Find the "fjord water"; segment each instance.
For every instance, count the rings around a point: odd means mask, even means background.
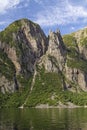
[[[87,130],[87,109],[85,108],[76,108],[74,109],[1,109],[0,112],[0,130]]]

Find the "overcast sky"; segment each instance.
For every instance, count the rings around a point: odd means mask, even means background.
[[[61,33],[64,34],[69,33],[75,31],[79,29],[87,26],[87,0],[0,0],[0,31],[4,29],[6,27],[11,23],[16,20],[20,19],[21,18],[27,18],[33,21],[38,23],[44,31],[47,35],[50,29],[51,30],[55,31],[57,28],[60,29]]]

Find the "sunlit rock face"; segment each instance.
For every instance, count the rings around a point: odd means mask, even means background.
[[[38,24],[34,23],[33,22],[26,19],[22,19],[20,20],[15,22],[8,26],[4,31],[0,32],[0,48],[3,54],[1,55],[5,54],[7,59],[9,59],[12,63],[14,66],[14,68],[12,68],[12,71],[14,71],[12,75],[11,81],[12,83],[12,80],[14,85],[10,85],[10,83],[8,79],[6,79],[6,84],[5,89],[7,92],[9,87],[13,88],[12,91],[15,90],[15,85],[21,86],[18,80],[17,81],[17,77],[21,77],[27,79],[32,75],[34,71],[34,67],[35,61],[41,57],[46,52],[47,48],[47,39],[44,33]],[[2,76],[3,77],[7,72],[1,72]],[[15,74],[16,85],[13,79]],[[3,57],[0,58],[2,63],[2,58],[3,60],[3,62],[5,62]],[[4,63],[10,65],[8,66],[11,67],[11,65],[10,63]],[[9,73],[8,71],[8,76],[4,78],[8,78],[10,71]],[[1,89],[4,91],[4,88]],[[1,86],[3,86],[2,83]],[[5,61],[7,62],[7,60]]]
[[[67,90],[75,92],[78,91],[78,92],[83,91],[87,91],[87,38],[87,33],[86,35],[87,30],[86,29],[67,35],[63,36],[63,39],[62,37],[59,30],[55,32],[50,31],[48,36],[47,38],[43,31],[38,24],[32,22],[32,21],[26,19],[22,19],[17,21],[16,21],[7,27],[4,31],[0,32],[0,91],[3,93],[9,92],[12,93],[21,89],[25,87],[24,83],[28,82],[30,78],[34,75],[34,71],[37,67],[38,66],[42,68],[44,68],[45,73],[57,73],[60,75],[62,83],[63,89],[67,89]]]
[[[66,62],[66,49],[62,39],[61,35],[59,31],[53,32],[52,31],[49,33],[48,40],[48,49],[45,56],[42,57],[43,60],[42,61],[44,65],[46,70],[49,72],[54,72],[63,71],[65,62]]]

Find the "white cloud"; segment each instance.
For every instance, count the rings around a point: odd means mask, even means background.
[[[44,7],[44,11],[38,13],[37,15],[36,22],[43,26],[50,26],[59,25],[63,24],[63,25],[71,23],[75,23],[77,22],[79,18],[83,18],[83,19],[87,18],[87,11],[84,6],[73,5],[67,0],[56,0],[56,5],[53,6],[51,5]]]
[[[34,0],[36,3],[41,4],[43,3],[42,0]]]
[[[71,30],[75,30],[75,26],[74,28],[72,25]]]
[[[3,13],[7,12],[5,11],[16,6],[20,3],[20,0],[0,0],[0,14]]]
[[[4,25],[8,23],[9,22],[1,21],[0,20],[0,25]]]
[[[31,0],[0,0],[0,14],[6,13],[8,9],[13,9],[17,7],[17,8],[21,8],[26,7],[28,6],[30,1],[33,1]],[[39,1],[38,0],[38,2],[39,2]]]

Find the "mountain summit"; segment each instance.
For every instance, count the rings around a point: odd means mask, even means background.
[[[59,29],[55,32],[50,31],[50,32],[47,38],[43,31],[38,24],[32,22],[32,21],[26,19],[22,19],[17,21],[16,21],[7,27],[4,31],[0,32],[0,97],[1,95],[0,106],[3,107],[33,107],[38,106],[42,104],[44,104],[48,106],[57,106],[61,104],[61,103],[65,104],[66,102],[67,106],[69,102],[79,105],[85,105],[86,103],[85,99],[83,98],[87,99],[86,92],[87,94],[87,50],[86,52],[87,44],[87,29],[80,30],[71,34],[67,35],[61,36]]]

